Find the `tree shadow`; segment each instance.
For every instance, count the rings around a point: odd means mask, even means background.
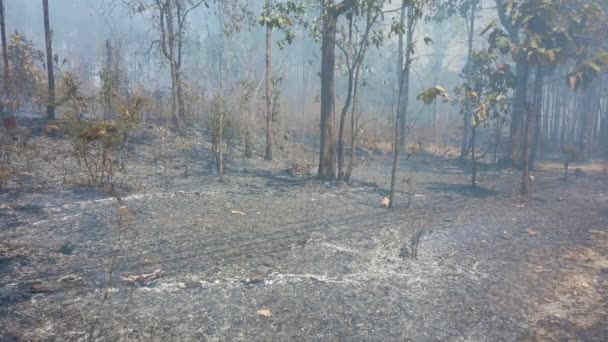
[[[294,177],[285,172],[276,173],[271,171],[256,169],[236,170],[232,169],[227,172],[227,174],[239,175],[244,177],[259,178],[266,181],[265,186],[281,192],[286,192],[290,189],[292,189],[305,186],[312,183],[318,182],[317,178],[312,176]]]
[[[355,188],[362,188],[364,192],[377,194],[381,196],[388,196],[389,190],[384,188],[373,182],[368,182],[353,180],[346,182],[330,182],[322,180],[315,176],[292,176],[286,172],[274,172],[266,170],[254,169],[239,170],[231,169],[226,173],[246,177],[257,178],[265,180],[265,186],[280,192],[286,192],[289,190],[314,185],[316,186],[329,184],[328,189],[334,189],[340,186]],[[247,192],[249,193],[257,191],[262,191],[263,189],[256,185],[248,184],[247,187],[250,188]]]
[[[463,196],[468,197],[484,198],[493,196],[497,196],[501,193],[494,190],[488,189],[478,186],[474,188],[468,184],[461,184],[439,183],[432,183],[425,187],[427,190],[435,192],[440,192],[458,194]]]

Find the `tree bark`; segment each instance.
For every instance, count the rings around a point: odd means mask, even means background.
[[[526,115],[527,99],[529,71],[529,65],[524,61],[517,61],[516,66],[517,78],[516,87],[514,95],[513,109],[510,127],[510,147],[509,151],[511,162],[517,166],[522,166],[522,148],[524,124],[524,119]]]
[[[561,90],[558,85],[555,85],[553,92],[553,108],[554,112],[553,117],[553,123],[551,131],[551,136],[550,140],[554,146],[559,144],[559,132],[562,112],[561,107],[561,101],[563,101],[560,96]]]
[[[409,92],[409,81],[411,62],[411,48],[413,41],[414,19],[414,5],[410,4],[407,9],[406,43],[405,50],[405,65],[398,78],[400,81],[399,86],[397,112],[396,110],[393,150],[393,162],[391,174],[391,182],[389,196],[389,208],[394,207],[395,195],[396,175],[399,163],[399,156],[401,148],[406,148],[407,142],[407,111]],[[398,53],[402,54],[403,50]]]
[[[409,89],[411,65],[412,61],[411,57],[411,53],[413,45],[414,21],[415,21],[414,5],[410,4],[407,9],[406,39],[406,43],[404,47],[405,51],[405,63],[403,71],[399,78],[400,82],[399,91],[400,89],[399,101],[398,108],[399,106],[398,116],[400,116],[399,125],[399,140],[395,142],[400,144],[402,148],[405,148],[407,144],[407,112],[409,104]]]
[[[107,38],[105,46],[106,53],[105,68],[105,73],[109,73],[113,72],[113,48],[110,39]],[[110,94],[104,91],[104,118],[109,119],[111,115],[112,109],[112,100]]]
[[[534,94],[534,105],[533,110],[535,119],[534,124],[534,133],[531,151],[530,152],[529,169],[534,171],[535,167],[535,163],[537,155],[540,149],[541,127],[541,113],[543,101],[543,92],[544,72],[540,65],[537,69],[535,77]]]
[[[521,195],[527,196],[528,194],[530,177],[529,176],[529,157],[530,141],[529,132],[531,131],[532,125],[534,121],[534,110],[528,106],[528,111],[527,109],[524,131],[523,151],[522,170],[522,176]]]
[[[354,84],[355,72],[356,65],[353,65],[357,62],[353,60],[352,49],[352,34],[353,26],[352,15],[349,19],[348,38],[346,52],[351,55],[345,57],[352,61],[348,66],[348,81],[347,96],[343,107],[341,111],[339,126],[338,141],[338,180],[344,180],[345,173],[344,172],[344,133],[348,111],[351,104]]]
[[[355,154],[356,147],[356,143],[358,135],[357,128],[358,126],[356,114],[357,114],[358,100],[359,79],[360,71],[360,63],[357,67],[355,75],[353,95],[353,102],[351,114],[351,146],[349,163],[344,177],[345,181],[349,181],[353,171],[356,153]]]
[[[471,129],[471,117],[473,108],[471,106],[469,101],[468,101],[467,109],[464,116],[463,121],[463,135],[461,145],[461,149],[460,158],[463,159],[466,155],[468,151],[469,145],[469,132]],[[473,41],[475,25],[476,11],[478,1],[476,0],[471,5],[471,16],[469,19],[468,46],[467,59],[467,63],[470,67],[472,61]],[[472,81],[472,68],[469,68],[467,74],[467,86],[470,90]]]
[[[475,153],[475,148],[476,140],[475,142],[476,135],[476,131],[477,125],[472,125],[471,130],[471,148],[472,170],[472,179],[471,177],[472,187],[475,188],[476,186],[476,181],[477,167]]]
[[[400,31],[398,36],[397,71],[397,82],[396,87],[399,91],[401,88],[403,74],[404,62],[404,32]],[[402,7],[400,11],[400,25],[405,28],[406,9],[407,11],[406,2],[408,0],[402,0]],[[394,91],[393,93],[393,102],[394,100]],[[397,110],[396,113],[400,113]],[[396,105],[399,106],[399,104]]]
[[[4,77],[3,88],[6,95],[10,92],[10,87],[9,64],[7,48],[6,32],[5,19],[5,14],[3,0],[0,0],[0,32],[2,47],[3,67]]]
[[[265,160],[272,161],[272,115],[273,117],[272,108],[272,71],[271,67],[272,49],[272,27],[268,24],[266,25],[265,44],[266,42],[265,59],[266,66],[265,75],[265,85],[266,107],[266,137]],[[266,0],[265,4],[267,11],[270,11],[270,0]]]
[[[50,27],[49,8],[48,4],[48,0],[43,0],[43,8],[44,24],[46,47],[46,62],[47,66],[48,86],[47,118],[50,121],[55,119],[55,87],[54,68],[52,48],[52,32]]]
[[[595,83],[581,90],[580,98],[581,100],[581,104],[579,133],[578,146],[579,144],[580,157],[585,161],[589,159],[591,150],[592,138],[594,129],[593,125],[595,112],[594,114],[592,103],[593,103],[593,87]]]

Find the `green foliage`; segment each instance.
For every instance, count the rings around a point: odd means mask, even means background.
[[[510,70],[510,65],[503,63],[497,63],[498,57],[493,50],[473,50],[471,58],[471,62],[466,65],[461,72],[461,77],[470,81],[457,86],[454,92],[456,96],[455,104],[459,109],[461,114],[465,115],[469,109],[473,109],[472,122],[473,126],[478,126],[487,123],[489,119],[501,119],[506,116],[508,109],[508,93],[509,89],[513,88],[515,75]]]
[[[300,25],[307,29],[308,23],[304,19],[304,17],[306,10],[310,5],[304,2],[293,0],[289,0],[284,2],[277,2],[265,7],[258,19],[258,23],[263,26],[269,27],[273,30],[281,30],[284,34],[284,38],[277,43],[281,49],[284,49],[287,45],[292,43],[296,36],[294,28],[298,25]]]
[[[569,60],[574,61],[578,64],[566,79],[568,86],[575,89],[589,84],[592,79],[599,73],[608,71],[608,64],[605,56],[608,51],[607,27],[608,18],[602,8],[600,0],[507,0],[503,9],[509,20],[505,24],[510,33],[509,34],[495,25],[486,29],[484,33],[492,29],[488,38],[491,49],[497,49],[503,54],[511,53],[515,61],[524,61],[530,64],[552,67],[565,63]],[[517,40],[511,40],[516,37],[521,33],[525,36]]]

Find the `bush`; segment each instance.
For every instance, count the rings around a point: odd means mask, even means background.
[[[115,173],[119,170],[124,170],[124,162],[119,161],[118,155],[126,146],[129,137],[139,122],[139,115],[145,101],[138,97],[129,101],[125,100],[118,102],[115,107],[120,111],[117,118],[113,120],[101,119],[84,119],[79,114],[85,109],[94,108],[95,99],[72,99],[70,109],[62,121],[61,125],[66,128],[68,134],[73,141],[74,153],[79,165],[83,166],[83,170],[92,186],[113,186]]]

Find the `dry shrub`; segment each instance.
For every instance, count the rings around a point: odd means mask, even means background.
[[[119,153],[124,150],[131,134],[139,123],[140,115],[146,103],[146,99],[140,95],[118,96],[112,97],[111,108],[117,112],[114,119],[83,118],[80,113],[97,113],[96,117],[108,117],[107,110],[107,102],[108,98],[103,90],[99,96],[85,97],[77,93],[68,101],[68,110],[60,120],[60,125],[65,128],[72,141],[75,156],[80,167],[91,185],[112,189],[115,181],[114,177],[117,171],[124,170],[124,161],[119,161]]]
[[[7,185],[12,175],[12,170],[10,166],[10,165],[4,163],[0,163],[0,192]]]

